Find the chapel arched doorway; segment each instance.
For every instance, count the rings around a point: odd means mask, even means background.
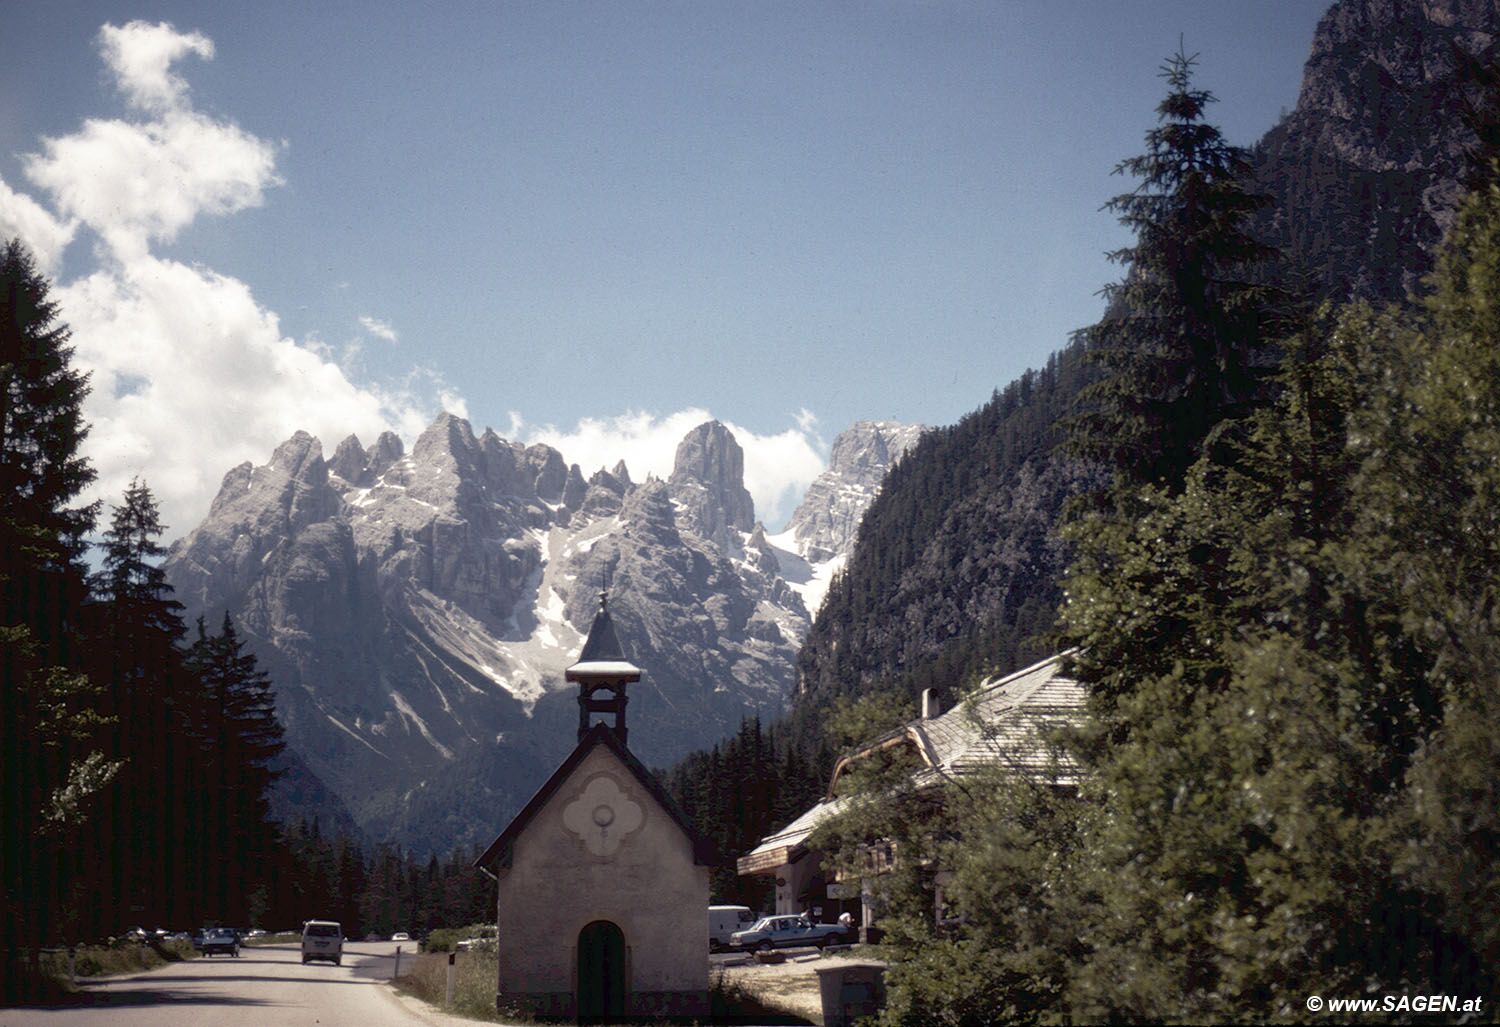
[[[583,928],[578,937],[577,994],[577,1017],[580,1022],[601,1021],[623,1016],[625,1012],[626,980],[624,935],[620,928],[612,922],[600,920],[591,922]]]

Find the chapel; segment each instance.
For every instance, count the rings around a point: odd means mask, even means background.
[[[704,1017],[709,1011],[707,914],[710,870],[721,861],[715,847],[695,831],[657,780],[627,747],[627,685],[639,681],[643,672],[625,656],[608,609],[607,596],[603,597],[578,661],[566,670],[566,680],[579,686],[578,745],[475,863],[496,878],[499,963],[496,1003],[499,1009],[583,1021]]]

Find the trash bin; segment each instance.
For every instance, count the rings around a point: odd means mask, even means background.
[[[876,1015],[885,1006],[884,966],[877,964],[846,964],[827,968],[818,968],[824,1027],[852,1027],[857,1018]]]

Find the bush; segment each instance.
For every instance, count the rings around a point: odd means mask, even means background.
[[[456,942],[468,936],[459,929],[447,928],[432,930],[424,945],[424,951],[430,953],[443,953],[455,951]]]
[[[425,943],[424,951],[431,953],[451,952],[456,951],[456,944],[461,940],[481,936],[482,932],[488,931],[490,937],[494,937],[494,925],[476,923],[460,928],[442,928],[432,931]]]
[[[105,945],[92,945],[80,946],[75,949],[74,971],[79,978],[136,973],[193,957],[192,945],[187,942],[141,942],[133,940],[120,939]],[[53,952],[42,955],[41,966],[44,973],[55,980],[67,983],[69,970],[69,958],[67,952]]]

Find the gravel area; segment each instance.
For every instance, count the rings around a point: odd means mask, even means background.
[[[786,952],[784,961],[779,963],[759,963],[749,956],[730,959],[721,964],[724,980],[739,985],[768,1005],[772,1005],[805,1018],[815,1024],[823,1023],[818,969],[855,963],[880,962],[849,950],[825,954],[814,951]]]

